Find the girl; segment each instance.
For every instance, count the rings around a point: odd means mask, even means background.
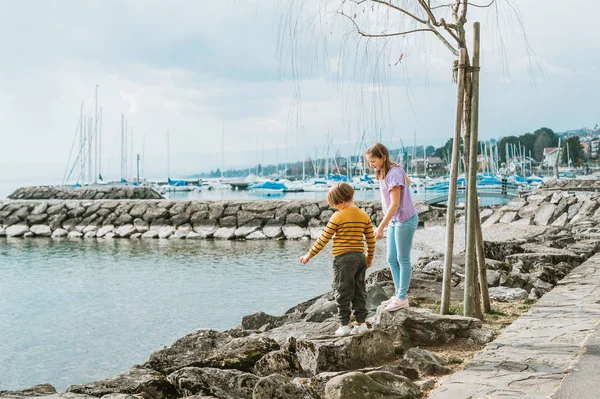
[[[377,240],[383,238],[384,229],[389,225],[387,237],[387,256],[395,287],[395,294],[389,299],[382,302],[386,310],[391,312],[409,306],[407,295],[412,272],[412,266],[410,262],[410,256],[413,238],[418,225],[418,216],[413,204],[409,188],[410,181],[405,172],[400,166],[390,160],[388,149],[382,144],[376,143],[365,151],[367,161],[376,173],[376,177],[379,181],[384,217],[376,230],[375,235]]]

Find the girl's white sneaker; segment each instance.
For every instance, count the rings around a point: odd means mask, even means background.
[[[382,307],[383,306],[386,306],[396,298],[397,297],[393,296],[388,299],[381,302]]]
[[[398,310],[402,308],[406,308],[409,307],[409,303],[407,298],[405,299],[400,299],[396,297],[394,297],[388,304],[385,308],[385,310],[389,312],[393,312]]]
[[[334,334],[337,336],[346,336],[350,335],[351,331],[350,327],[347,325],[343,325],[345,326],[340,326],[335,332]]]

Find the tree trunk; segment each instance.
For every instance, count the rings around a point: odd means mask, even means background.
[[[458,82],[457,89],[457,102],[455,122],[455,128],[452,153],[451,175],[448,195],[446,233],[446,247],[444,263],[443,285],[440,312],[442,314],[447,314],[449,309],[451,285],[453,255],[455,211],[456,205],[456,190],[458,170],[460,140],[464,106],[464,70],[466,58],[466,49],[460,49],[457,71]]]

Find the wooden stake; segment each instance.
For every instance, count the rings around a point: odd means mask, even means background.
[[[457,88],[457,103],[455,119],[455,128],[452,151],[451,175],[448,195],[447,212],[446,250],[445,252],[443,282],[440,314],[447,314],[449,310],[451,286],[452,269],[454,238],[455,211],[456,209],[456,191],[458,171],[460,139],[461,139],[461,128],[463,116],[464,96],[464,70],[466,59],[466,49],[460,49],[457,70],[458,83]]]

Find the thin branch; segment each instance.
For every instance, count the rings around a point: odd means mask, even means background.
[[[433,30],[429,28],[424,28],[416,29],[408,31],[392,33],[372,34],[362,31],[356,22],[349,16],[340,12],[336,12],[345,17],[351,21],[360,35],[366,37],[384,37],[401,36],[417,32],[433,32]]]
[[[429,22],[426,24],[429,26],[431,30],[446,47],[451,51],[453,55],[458,56],[459,54],[458,50],[452,46],[452,44]],[[460,41],[458,41],[459,46],[460,45]]]
[[[491,0],[491,2],[489,4],[485,5],[479,5],[471,3],[468,3],[469,5],[480,8],[487,8],[492,6],[496,0]]]
[[[437,21],[433,13],[429,7],[425,2],[424,0],[418,0],[419,3],[428,15],[429,21],[433,23],[433,25],[438,26],[440,26]]]
[[[381,4],[401,12],[417,21],[423,24],[426,24],[427,22],[426,20],[419,18],[413,14],[402,8],[394,5],[388,0],[370,0],[370,1]],[[356,4],[360,4],[366,1],[367,0],[350,0]]]

